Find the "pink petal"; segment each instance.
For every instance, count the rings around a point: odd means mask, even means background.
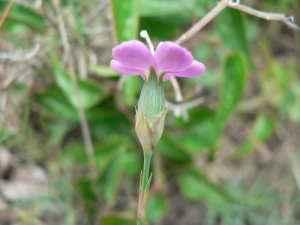
[[[182,47],[172,42],[162,42],[157,48],[154,56],[157,64],[158,71],[159,73],[166,72],[173,72],[182,71],[186,69],[191,65],[193,61],[193,57],[191,53],[189,51]]]
[[[139,68],[145,71],[149,70],[150,66],[151,65],[155,66],[155,61],[153,56],[147,46],[145,45],[141,42],[136,40],[132,40],[132,41],[123,42],[123,43],[113,48],[112,52],[114,59],[125,66],[135,68]]]
[[[169,80],[171,76],[184,77],[195,77],[200,75],[204,73],[206,69],[204,64],[201,63],[195,60],[194,60],[189,68],[186,69],[186,70],[175,73],[168,73],[165,75],[163,80],[165,81]]]
[[[115,71],[121,74],[132,76],[139,75],[145,74],[148,71],[143,71],[142,69],[129,67],[124,65],[120,63],[115,60],[111,60],[110,65],[111,68]]]

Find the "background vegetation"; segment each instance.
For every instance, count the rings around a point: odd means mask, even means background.
[[[138,30],[147,29],[155,45],[164,40],[175,40],[217,4],[217,0],[122,0],[82,1],[78,0],[52,1],[46,0],[39,6],[39,1],[15,1],[1,28],[0,59],[0,224],[57,224],[72,225],[77,224],[134,225],[140,172],[142,165],[142,150],[134,131],[134,106],[137,102],[143,81],[138,77],[130,77],[122,83],[121,77],[110,69],[111,50],[116,44],[126,40],[139,39]],[[296,49],[299,44],[299,35],[279,22],[267,21],[227,8],[194,37],[183,44],[197,59],[205,64],[207,69],[205,75],[191,79],[178,79],[184,96],[183,103],[177,103],[170,82],[165,82],[166,97],[173,107],[182,111],[184,116],[176,117],[173,110],[167,116],[165,132],[155,151],[152,168],[154,176],[147,216],[150,224],[229,225],[295,225],[300,223],[300,167],[299,163],[300,103],[299,60]],[[291,14],[300,15],[299,1],[285,0],[243,0],[243,4],[265,11]],[[1,18],[11,3],[0,1]],[[91,135],[94,156],[90,153],[89,134]],[[90,127],[85,126],[85,117]]]

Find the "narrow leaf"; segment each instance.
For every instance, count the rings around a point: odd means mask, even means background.
[[[137,37],[138,28],[139,24],[139,20],[140,8],[141,0],[111,0],[111,4],[113,15],[113,19],[115,31],[116,38],[118,43],[129,40],[134,39]]]
[[[212,203],[218,203],[216,204],[225,203],[233,200],[229,193],[224,189],[220,186],[214,183],[207,178],[203,173],[198,170],[194,168],[190,167],[191,168],[188,168],[180,175],[179,180],[180,187],[183,192],[183,193],[187,198],[195,200],[203,200]]]
[[[218,25],[219,30],[216,30],[217,35],[228,48],[233,52],[243,52],[247,58],[247,62],[250,67],[250,68],[254,68],[254,64],[252,60],[245,29],[244,19],[241,12],[235,9],[227,8],[221,12],[217,17]]]
[[[266,115],[260,115],[257,119],[255,123],[252,131],[250,135],[251,135],[257,140],[261,142],[265,141],[273,132],[275,128],[275,121],[270,117]],[[242,147],[236,152],[235,157],[242,156],[250,152],[254,149],[254,146],[250,143],[252,142],[246,141],[248,142],[244,143]]]
[[[84,109],[88,109],[92,107],[103,99],[107,95],[107,91],[103,86],[98,83],[93,82],[89,80],[85,80],[79,79],[77,78],[78,89],[81,102]],[[65,95],[71,104],[76,108],[79,106],[79,101],[75,92],[75,88],[70,75],[66,70],[62,69],[56,59],[52,57],[53,69],[55,80],[57,85]]]
[[[148,204],[146,217],[149,222],[156,220],[162,217],[166,212],[169,206],[168,201],[165,197],[157,193],[151,197]]]
[[[220,128],[222,128],[231,114],[233,112],[241,98],[244,90],[246,78],[246,69],[242,57],[238,54],[234,54],[229,56],[225,60],[223,70],[222,80],[222,84],[220,96],[220,104],[219,109],[217,115],[217,120],[219,124]]]
[[[100,225],[136,225],[136,221],[133,220],[128,218],[123,217],[118,215],[110,214],[111,215],[107,215],[103,217],[103,218],[99,224]]]

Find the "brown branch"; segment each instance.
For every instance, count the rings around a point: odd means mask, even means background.
[[[293,21],[292,17],[286,17],[284,14],[270,13],[253,9],[247,6],[239,4],[239,0],[235,3],[231,0],[221,0],[221,2],[216,6],[207,14],[199,21],[186,32],[178,38],[175,42],[179,44],[180,44],[189,39],[193,36],[200,30],[215,17],[223,10],[227,7],[230,7],[246,13],[252,15],[256,17],[261,18],[268,20],[272,20],[281,22],[283,23],[290,28],[294,30],[300,30],[300,27],[296,25]]]
[[[234,5],[228,4],[228,7],[230,7],[246,13],[262,19],[269,20],[278,21],[283,23],[288,27],[294,30],[300,30],[300,27],[296,25],[293,21],[292,17],[288,17],[284,15],[286,14],[272,13],[266,12],[253,9],[247,6],[240,4]]]
[[[227,7],[228,3],[227,0],[221,0],[221,2],[216,6],[207,14],[199,21],[186,32],[182,35],[175,41],[177,44],[181,44],[185,41],[189,39],[193,36],[207,24],[223,10]]]

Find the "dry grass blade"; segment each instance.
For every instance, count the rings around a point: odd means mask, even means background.
[[[7,6],[0,20],[0,28],[1,28],[6,18],[14,3],[14,0],[11,0]]]

